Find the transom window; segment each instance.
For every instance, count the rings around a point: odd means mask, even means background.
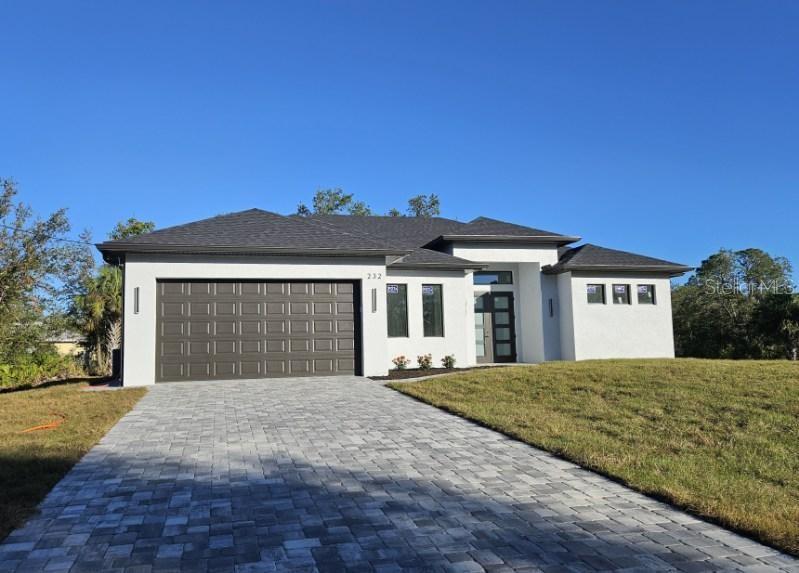
[[[630,295],[630,286],[625,284],[613,284],[613,304],[631,304]]]
[[[593,304],[605,304],[605,284],[588,284],[586,288],[587,288],[587,302]]]
[[[438,284],[432,285],[422,285],[422,301],[423,315],[424,337],[444,337],[443,314],[442,285]]]
[[[388,337],[408,337],[407,293],[407,285],[403,284],[386,284],[387,300],[387,310],[388,332]]]
[[[473,274],[473,284],[478,285],[507,284],[513,284],[513,278],[512,271],[478,271]]]
[[[637,287],[637,298],[638,304],[655,304],[655,286],[651,284],[638,284]]]

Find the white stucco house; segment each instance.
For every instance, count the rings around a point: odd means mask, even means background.
[[[105,242],[98,245],[106,261],[124,268],[123,385],[135,386],[167,381],[347,374],[384,375],[392,366],[392,359],[404,354],[414,367],[418,355],[431,354],[436,366],[445,355],[454,355],[457,365],[628,357],[672,357],[674,353],[669,279],[690,270],[684,265],[587,244],[571,247],[579,238],[481,217],[468,223],[442,218],[355,216],[289,216],[253,209],[159,230],[130,240]]]

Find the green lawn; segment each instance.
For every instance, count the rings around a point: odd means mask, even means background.
[[[420,382],[391,384],[392,388],[478,422],[624,482],[635,489],[665,499],[681,507],[794,554],[799,554],[799,363],[754,361],[675,360],[629,360],[551,363],[536,366],[478,370]]]
[[[0,541],[34,511],[36,506],[60,479],[145,393],[145,389],[129,389],[105,392],[83,392],[86,382],[74,382],[21,391],[0,394]],[[22,430],[50,422],[55,420],[64,420],[57,428],[23,433]]]

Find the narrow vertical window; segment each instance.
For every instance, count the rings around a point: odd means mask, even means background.
[[[422,285],[422,298],[423,314],[424,336],[429,337],[444,337],[443,317],[442,285]]]
[[[134,305],[133,303],[134,308],[133,310],[134,314],[139,314],[139,309],[140,301],[139,303],[140,295],[140,291],[139,287],[135,287],[134,290]]]
[[[554,306],[553,299],[549,297],[548,301],[549,315],[550,317],[554,317]]]
[[[407,305],[407,285],[403,284],[387,284],[387,310],[388,332],[388,337],[408,337]]]

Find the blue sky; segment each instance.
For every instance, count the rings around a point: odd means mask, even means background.
[[[101,240],[117,220],[132,216],[153,220],[161,227],[255,206],[288,214],[319,187],[342,187],[381,213],[419,193],[439,194],[445,216],[467,220],[480,214],[583,237],[587,241],[695,265],[718,248],[759,247],[799,263],[797,208],[799,187],[799,3],[715,1],[511,2],[32,2],[25,0],[0,5],[0,175],[16,178],[23,199],[41,213],[67,206],[76,232],[87,227]]]

